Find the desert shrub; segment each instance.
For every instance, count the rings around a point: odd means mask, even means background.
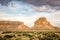
[[[3,40],[2,36],[1,38],[0,36],[0,40]]]
[[[5,31],[7,32],[2,32],[2,34],[11,33],[13,32],[10,31]]]
[[[16,38],[16,40],[21,40],[21,38]]]
[[[39,40],[58,40],[60,38],[59,35],[54,34],[56,33],[43,33],[39,36]]]
[[[23,33],[23,37],[24,36],[32,37],[33,36],[27,33]]]
[[[23,39],[27,40],[25,39],[30,40],[60,40],[60,33],[59,32],[55,33],[57,32],[2,32],[4,33],[0,34],[0,40],[25,40]]]
[[[4,38],[10,38],[15,37],[10,35],[5,35]]]

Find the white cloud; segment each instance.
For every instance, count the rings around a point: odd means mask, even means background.
[[[17,1],[11,1],[10,3],[9,1],[8,7],[10,10],[15,11],[17,11],[20,7],[21,9],[21,7]]]
[[[48,5],[44,5],[42,6],[34,7],[33,9],[34,11],[43,12],[54,12],[58,10],[54,10],[58,7],[52,7]]]

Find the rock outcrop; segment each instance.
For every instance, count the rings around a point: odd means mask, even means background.
[[[0,31],[20,31],[25,30],[29,30],[29,29],[26,25],[25,26],[23,22],[15,21],[0,21]]]
[[[34,27],[33,25],[32,30],[36,30],[45,31],[57,31],[59,28],[60,30],[60,28],[52,26],[50,23],[50,21],[49,23],[45,17],[42,17],[40,18],[36,21],[34,23]]]

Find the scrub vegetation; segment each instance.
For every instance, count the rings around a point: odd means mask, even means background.
[[[27,32],[29,31],[21,32],[12,32],[9,31],[5,32],[1,32],[0,35],[0,40],[60,40],[60,32]]]

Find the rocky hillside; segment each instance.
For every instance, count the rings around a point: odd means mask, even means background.
[[[0,21],[0,31],[18,31],[25,30],[29,30],[29,29],[26,25],[25,26],[23,22],[15,21]]]
[[[25,25],[24,24],[23,22],[15,21],[0,21],[0,31],[33,31],[31,30],[37,31],[35,30],[42,31],[60,31],[60,28],[54,26],[50,24],[50,21],[49,23],[45,17],[42,17],[40,18],[34,22],[34,26],[31,28],[30,28]]]
[[[45,17],[42,17],[40,18],[36,21],[34,23],[34,27],[33,25],[32,30],[36,30],[45,31],[55,31],[60,30],[60,28],[56,27],[51,25],[50,22],[49,23]]]

